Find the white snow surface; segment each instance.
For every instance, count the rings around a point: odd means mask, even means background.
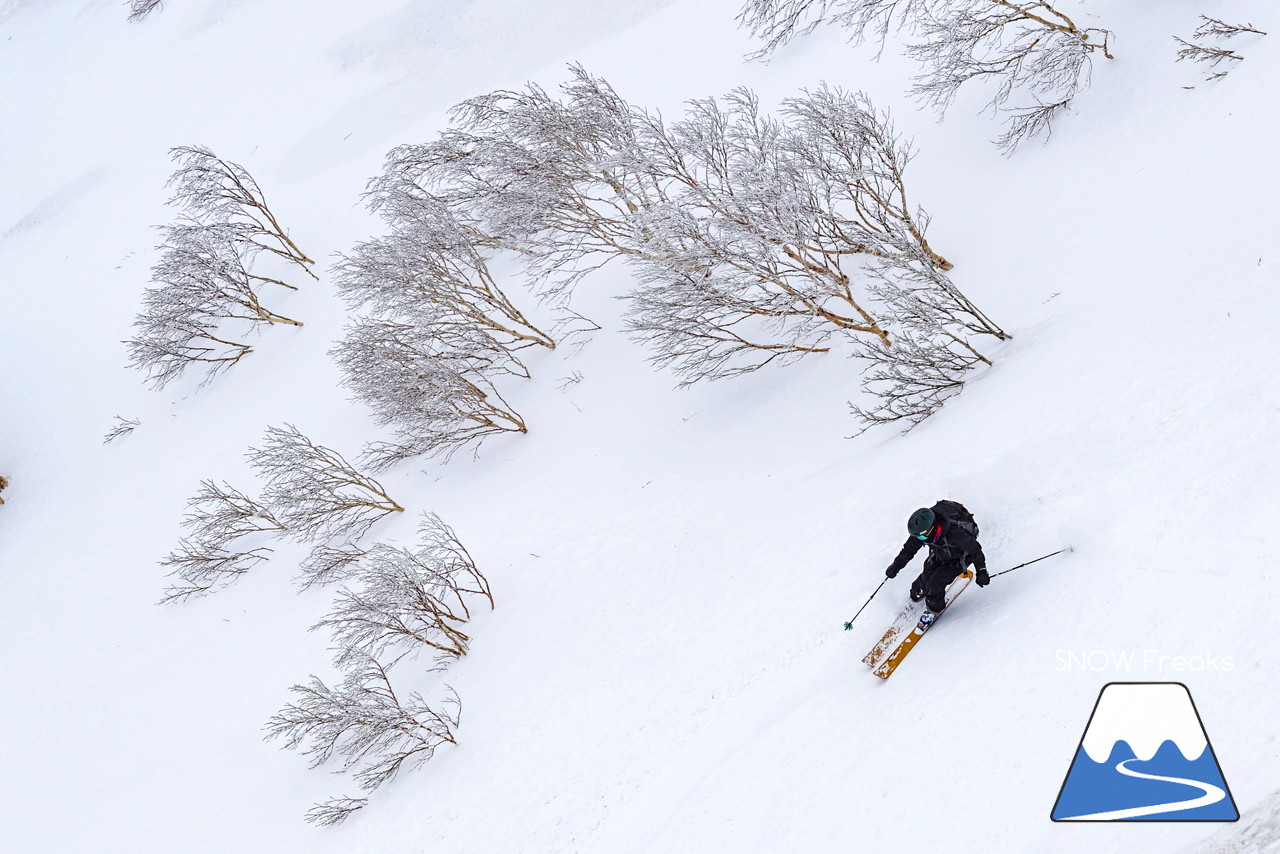
[[[20,854],[108,852],[804,852],[901,850],[1083,852],[1191,850],[1213,835],[1215,850],[1272,850],[1276,824],[1248,823],[1259,848],[1238,846],[1210,824],[1061,825],[1048,816],[1100,687],[1111,680],[1183,681],[1192,692],[1243,818],[1273,793],[1278,758],[1276,485],[1280,480],[1280,293],[1276,250],[1278,34],[1238,41],[1245,62],[1213,85],[1173,55],[1201,12],[1280,29],[1274,5],[1260,0],[1153,3],[1064,0],[1080,20],[1115,30],[1114,52],[1049,141],[1003,159],[988,141],[999,129],[970,92],[941,123],[904,97],[913,67],[889,48],[881,61],[824,27],[763,63],[743,62],[753,43],[735,24],[736,0],[376,1],[172,0],[142,23],[128,24],[122,1],[0,2],[0,472],[10,480],[0,523],[0,850]],[[680,393],[619,330],[627,271],[613,265],[583,283],[576,306],[603,326],[586,347],[533,358],[533,379],[503,390],[532,428],[450,461],[405,463],[382,480],[408,512],[375,528],[370,539],[411,544],[417,513],[432,509],[454,526],[491,581],[498,606],[472,623],[472,652],[446,676],[464,703],[458,744],[374,794],[370,806],[337,829],[314,829],[300,819],[311,803],[356,787],[261,739],[263,723],[311,672],[332,678],[325,638],[306,629],[327,610],[331,590],[297,595],[290,581],[302,550],[286,545],[234,587],[186,606],[155,607],[165,581],[156,561],[175,545],[186,500],[205,477],[256,490],[243,451],[283,421],[350,456],[378,433],[367,413],[349,400],[326,353],[346,319],[325,273],[279,306],[306,327],[263,333],[252,357],[196,394],[193,382],[152,393],[125,367],[124,347],[164,222],[169,147],[199,143],[249,168],[299,245],[324,262],[380,229],[358,197],[392,145],[432,138],[457,100],[530,80],[554,88],[571,61],[606,77],[625,98],[677,116],[684,100],[751,85],[767,106],[822,80],[868,92],[918,144],[908,186],[933,217],[929,242],[955,263],[955,282],[1014,337],[959,397],[909,436],[883,429],[849,441],[858,365],[835,354]],[[963,501],[977,516],[993,572],[1072,543],[1076,550],[970,590],[887,683],[858,663],[907,595],[908,572],[886,586],[849,633],[840,626],[878,585],[913,509],[945,496]],[[1133,668],[1066,668],[1066,652],[1140,653]],[[142,420],[132,436],[101,445],[114,414]],[[1219,664],[1174,672],[1175,656]]]
[[[1154,684],[1121,683],[1107,686],[1102,693],[1082,741],[1082,747],[1096,763],[1106,760],[1117,741],[1126,740],[1140,762],[1151,759],[1165,741],[1172,740],[1184,756],[1191,760],[1199,759],[1208,743],[1187,689],[1183,685],[1174,683]]]

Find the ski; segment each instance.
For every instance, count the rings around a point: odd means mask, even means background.
[[[874,669],[873,673],[882,679],[887,679],[895,671],[902,661],[924,634],[933,624],[940,615],[926,609],[920,615],[914,627],[883,659]],[[974,576],[972,571],[966,569],[947,588],[946,601],[948,608],[968,585]]]
[[[862,663],[873,669],[883,656],[895,646],[902,634],[916,624],[925,607],[923,602],[908,602],[901,610],[893,622],[875,645],[862,659]]]

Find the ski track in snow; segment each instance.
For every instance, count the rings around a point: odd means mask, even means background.
[[[1073,821],[1105,821],[1161,814],[1197,808],[1214,804],[1222,800],[1226,795],[1225,791],[1220,787],[1190,779],[1148,774],[1127,768],[1128,762],[1141,761],[1135,758],[1122,761],[1116,765],[1116,770],[1123,775],[1136,778],[1176,783],[1201,789],[1203,794],[1198,797],[1183,801],[1101,812],[1071,817],[1062,820]]]

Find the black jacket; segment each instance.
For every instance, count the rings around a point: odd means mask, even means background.
[[[936,543],[929,544],[929,554],[926,564],[926,572],[945,565],[958,570],[970,565],[985,569],[986,563],[981,546],[977,539],[947,517],[936,505],[933,510],[943,529]],[[912,536],[908,538],[904,546],[891,565],[895,573],[906,566],[926,543]]]

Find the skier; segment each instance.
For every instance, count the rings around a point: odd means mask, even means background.
[[[909,596],[914,603],[924,599],[926,607],[936,615],[946,607],[945,594],[947,587],[970,565],[975,566],[978,587],[985,587],[990,581],[982,548],[977,539],[978,527],[969,511],[960,503],[941,499],[930,508],[919,508],[908,519],[909,537],[901,551],[886,570],[887,578],[892,579],[909,563],[923,546],[928,545],[929,551],[922,572],[912,583]]]

